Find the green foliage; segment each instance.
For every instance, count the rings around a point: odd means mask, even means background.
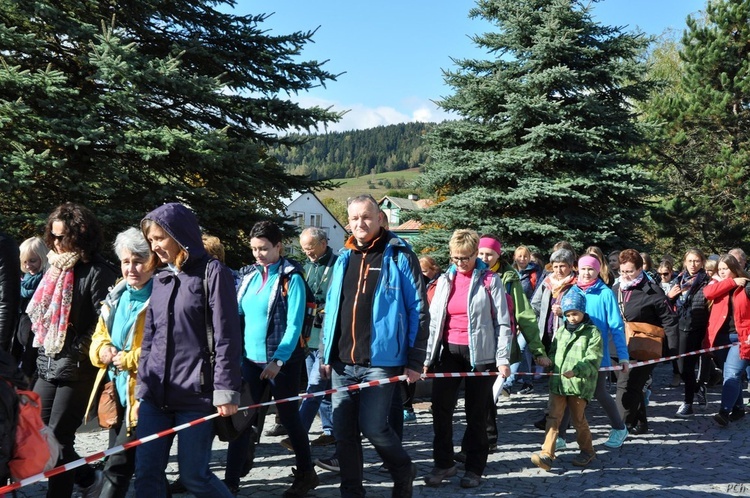
[[[435,125],[430,123],[403,123],[362,130],[316,134],[309,136],[293,135],[294,138],[306,142],[293,148],[283,147],[274,148],[272,153],[286,169],[290,173],[309,176],[314,179],[350,178],[371,174],[396,171],[421,167],[430,161],[424,136]]]
[[[662,125],[662,140],[649,150],[661,174],[670,186],[670,193],[663,201],[661,210],[655,217],[658,238],[672,241],[677,247],[698,246],[718,253],[739,245],[750,237],[750,184],[746,181],[750,170],[750,146],[748,125],[750,121],[750,28],[747,21],[750,17],[750,2],[743,0],[708,1],[704,18],[688,17],[686,30],[679,46],[679,74],[665,90],[655,95],[644,111],[647,119]]]
[[[630,149],[644,140],[643,127],[635,121],[632,104],[646,97],[653,84],[644,80],[645,68],[641,58],[650,40],[642,35],[623,32],[621,28],[598,25],[592,20],[589,3],[569,0],[480,0],[469,15],[497,24],[498,31],[475,36],[475,43],[495,57],[491,60],[457,59],[458,70],[444,72],[446,81],[456,92],[438,103],[443,108],[464,117],[460,120],[442,123],[429,136],[432,160],[420,184],[424,190],[437,192],[439,204],[421,214],[428,227],[442,229],[422,234],[415,245],[428,252],[443,245],[453,228],[470,228],[499,235],[508,246],[524,244],[548,248],[562,238],[570,241],[579,248],[593,243],[604,247],[628,245],[646,204],[646,194],[654,190]]]
[[[313,32],[299,32],[283,36],[269,36],[261,26],[266,15],[240,16],[218,12],[215,0],[177,0],[170,2],[67,0],[45,1],[0,1],[0,162],[0,224],[19,239],[32,235],[55,205],[67,200],[87,205],[101,218],[109,241],[121,229],[138,224],[144,213],[166,201],[181,201],[194,208],[206,232],[219,236],[227,246],[230,265],[250,260],[250,251],[242,242],[244,233],[259,219],[282,208],[281,199],[290,197],[292,191],[321,187],[307,178],[288,174],[268,150],[281,144],[294,145],[300,138],[276,134],[267,130],[315,131],[318,125],[338,120],[339,116],[319,107],[303,108],[285,98],[284,93],[298,93],[336,78],[315,61],[299,61],[302,47],[312,40]]]

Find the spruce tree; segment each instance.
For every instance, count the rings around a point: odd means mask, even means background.
[[[486,19],[497,26],[497,31],[474,36],[475,44],[486,50],[490,58],[455,60],[458,69],[444,72],[445,80],[456,92],[437,103],[444,109],[455,113],[462,119],[444,122],[430,137],[432,161],[421,181],[425,190],[435,191],[439,205],[423,213],[422,218],[428,228],[417,241],[418,248],[427,251],[443,249],[448,232],[460,227],[498,234],[508,245],[525,244],[548,250],[557,240],[566,239],[578,247],[596,243],[605,247],[628,245],[651,189],[630,149],[644,140],[642,127],[635,121],[632,103],[647,96],[650,83],[644,81],[645,66],[641,58],[650,40],[643,35],[596,23],[592,18],[590,3],[570,0],[479,0],[469,17]]]
[[[167,201],[181,201],[195,210],[205,230],[225,241],[231,264],[250,260],[250,252],[241,239],[255,221],[275,215],[291,192],[318,186],[305,177],[289,175],[268,153],[269,148],[303,139],[286,137],[286,131],[310,131],[338,119],[340,115],[318,107],[303,108],[288,97],[335,79],[320,62],[299,60],[303,46],[312,40],[313,31],[273,36],[262,27],[265,14],[243,16],[219,11],[218,7],[232,7],[235,3],[210,0],[139,1],[64,0],[48,1],[1,0],[0,9],[0,224],[19,238],[32,235],[54,206],[67,200],[82,203],[94,211],[104,223],[109,240],[121,229],[137,224],[147,211]]]
[[[663,209],[655,219],[660,229],[657,235],[673,242],[676,247],[698,246],[713,252],[721,252],[746,242],[750,233],[750,185],[747,180],[750,170],[750,37],[750,0],[711,0],[702,16],[688,18],[680,49],[681,80],[655,95],[645,110],[649,119],[662,125],[663,137],[652,150],[653,157],[671,190],[663,203]]]

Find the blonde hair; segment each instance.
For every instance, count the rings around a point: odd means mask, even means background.
[[[595,257],[600,263],[600,268],[599,275],[602,280],[605,284],[610,285],[610,270],[607,259],[604,255],[601,249],[597,246],[590,246],[585,250],[585,254]]]
[[[43,273],[47,270],[48,266],[47,254],[49,250],[41,237],[31,237],[22,242],[19,247],[19,259],[22,273],[27,273],[24,269],[24,262],[33,254],[39,257],[41,264],[39,273]]]
[[[458,250],[469,250],[473,253],[478,250],[479,236],[477,232],[473,230],[463,229],[459,229],[454,231],[449,241],[449,248],[451,251]]]
[[[522,268],[518,268],[516,261],[516,257],[519,253],[520,252],[525,252],[528,256],[530,261],[532,257],[531,251],[530,251],[527,246],[521,245],[515,248],[512,265],[515,269],[520,270],[525,270]]]

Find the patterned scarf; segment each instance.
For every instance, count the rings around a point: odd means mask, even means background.
[[[557,298],[560,293],[563,292],[568,288],[573,285],[576,278],[575,272],[571,272],[568,276],[558,280],[554,276],[554,274],[550,274],[544,279],[543,285],[549,289],[551,293],[553,298]]]
[[[53,251],[49,251],[48,258],[50,266],[43,278],[32,298],[27,309],[27,313],[32,323],[32,331],[35,335],[33,343],[34,347],[44,346],[46,355],[54,355],[60,352],[64,346],[72,299],[74,283],[74,273],[73,268],[80,258],[81,254],[71,252],[58,254]]]
[[[629,281],[623,281],[621,278],[619,282],[621,291],[628,290],[635,287],[642,282],[645,277],[645,272],[641,271],[638,276],[634,279]]]

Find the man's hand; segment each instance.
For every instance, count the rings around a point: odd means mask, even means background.
[[[278,374],[281,368],[276,364],[277,363],[273,361],[269,362],[260,375],[260,380],[273,380]]]
[[[238,404],[224,404],[216,407],[219,414],[223,417],[227,417],[236,414],[238,410]]]
[[[319,372],[322,379],[326,379],[326,380],[331,378],[331,367],[330,365],[320,364],[319,368]]]
[[[622,372],[627,374],[630,369],[630,365],[629,361],[622,361],[619,363],[622,368]]]
[[[498,369],[499,375],[503,377],[503,378],[507,378],[510,377],[511,373],[509,365],[498,365]]]
[[[404,374],[405,376],[406,374],[407,378],[406,380],[408,384],[415,383],[419,380],[421,379],[421,373],[417,371],[409,369],[410,368],[405,368],[404,370]]]

